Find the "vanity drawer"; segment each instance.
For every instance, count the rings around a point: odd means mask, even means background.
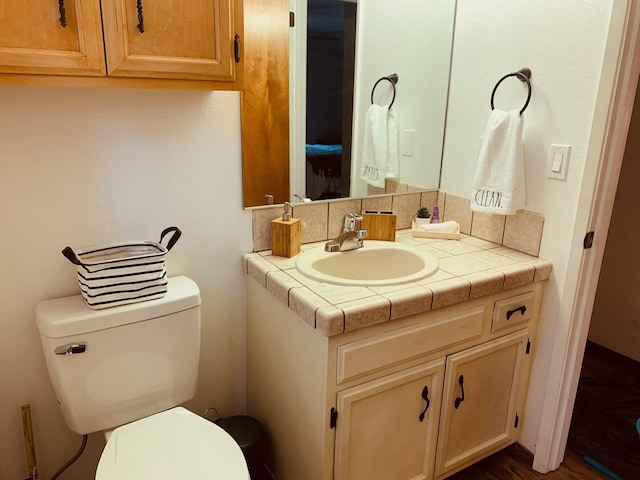
[[[482,329],[485,307],[480,306],[451,315],[434,323],[412,325],[372,338],[368,338],[343,345],[337,346],[337,384],[341,383],[361,375],[434,351],[468,340],[478,337],[482,334]]]
[[[528,321],[532,318],[535,302],[536,293],[533,291],[501,300],[495,302],[494,307],[491,332],[494,332],[503,328],[509,327],[513,325],[523,323]]]

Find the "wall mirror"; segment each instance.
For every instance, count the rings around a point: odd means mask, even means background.
[[[364,130],[369,127],[366,117],[372,102],[372,89],[379,79],[395,73],[398,77],[393,108],[397,121],[398,149],[398,183],[428,189],[439,187],[446,116],[456,4],[456,0],[401,0],[389,8],[388,0],[290,0],[290,9],[295,12],[296,26],[289,30],[289,123],[288,127],[289,163],[285,167],[288,171],[288,193],[273,196],[274,203],[300,201],[295,196],[312,196],[321,199],[384,193],[384,189],[371,186],[361,178],[360,171]],[[266,172],[282,169],[265,155],[256,155],[250,159],[243,145],[243,184],[245,206],[263,205],[269,202],[270,179],[266,178],[261,190],[250,199],[248,194],[258,174],[250,168],[254,162]],[[318,71],[333,72],[333,83],[342,85],[343,89],[330,95],[324,94],[328,103],[329,95],[342,104],[334,107],[307,109],[307,93],[318,105],[319,96],[307,90],[327,83],[321,81]],[[341,68],[329,69],[327,57],[308,56],[307,27],[310,23],[314,35],[327,35],[324,40],[333,42],[331,49],[343,55],[333,62]],[[382,80],[375,89],[373,100],[378,105],[388,105],[393,97],[393,84]],[[328,121],[332,135],[318,135],[322,121]],[[250,133],[259,129],[245,124],[243,119],[243,144]],[[325,14],[329,11],[343,13],[341,22]],[[354,53],[351,70],[344,54],[351,49]],[[313,128],[314,135],[308,137],[307,124]],[[336,26],[343,28],[338,42]],[[247,107],[247,101],[243,98],[243,118]],[[328,158],[328,166],[323,166],[322,157]],[[338,114],[322,116],[333,109]],[[354,15],[354,30],[349,30]]]

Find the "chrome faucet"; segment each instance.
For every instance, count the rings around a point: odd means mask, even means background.
[[[327,242],[324,249],[328,252],[347,251],[357,249],[363,247],[363,239],[367,237],[367,231],[361,228],[362,216],[355,213],[347,213],[343,218],[342,232],[334,239]]]

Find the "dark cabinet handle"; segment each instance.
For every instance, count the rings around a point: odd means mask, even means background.
[[[430,401],[428,397],[429,393],[428,388],[426,385],[423,389],[421,396],[425,400],[426,404],[425,408],[419,416],[419,420],[421,423],[424,419],[426,415],[426,413],[430,405]]]
[[[143,7],[142,0],[137,0],[136,4],[137,8],[138,19],[138,23],[137,27],[140,33],[143,34],[144,32],[144,24],[143,11]]]
[[[464,399],[465,401],[464,383],[464,379],[463,375],[460,375],[458,382],[460,386],[461,390],[461,396],[460,396],[455,399],[454,406],[457,410]]]
[[[64,4],[64,0],[59,0],[58,2],[60,18],[59,20],[62,27],[66,28],[67,24],[66,17],[66,13]]]
[[[509,320],[513,314],[514,314],[519,311],[520,311],[522,315],[524,315],[526,311],[526,306],[522,305],[524,306],[521,306],[512,310],[507,311],[506,315],[506,319]]]
[[[240,37],[237,33],[234,37],[234,59],[236,63],[240,63]]]

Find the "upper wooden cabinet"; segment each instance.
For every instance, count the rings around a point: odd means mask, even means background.
[[[233,80],[233,54],[232,9],[231,0],[164,0],[160,2],[153,0],[102,0],[108,74],[112,76],[164,78],[180,78],[212,80]]]
[[[235,37],[241,28],[241,0],[165,0],[161,2],[149,0],[12,0],[3,0],[0,4],[0,73],[10,74],[84,77],[89,76],[137,79],[165,79],[225,82],[232,83],[236,80]]]
[[[0,5],[0,72],[5,73],[72,75],[106,75],[102,27],[99,0],[65,0],[61,3],[57,0],[1,0]]]

